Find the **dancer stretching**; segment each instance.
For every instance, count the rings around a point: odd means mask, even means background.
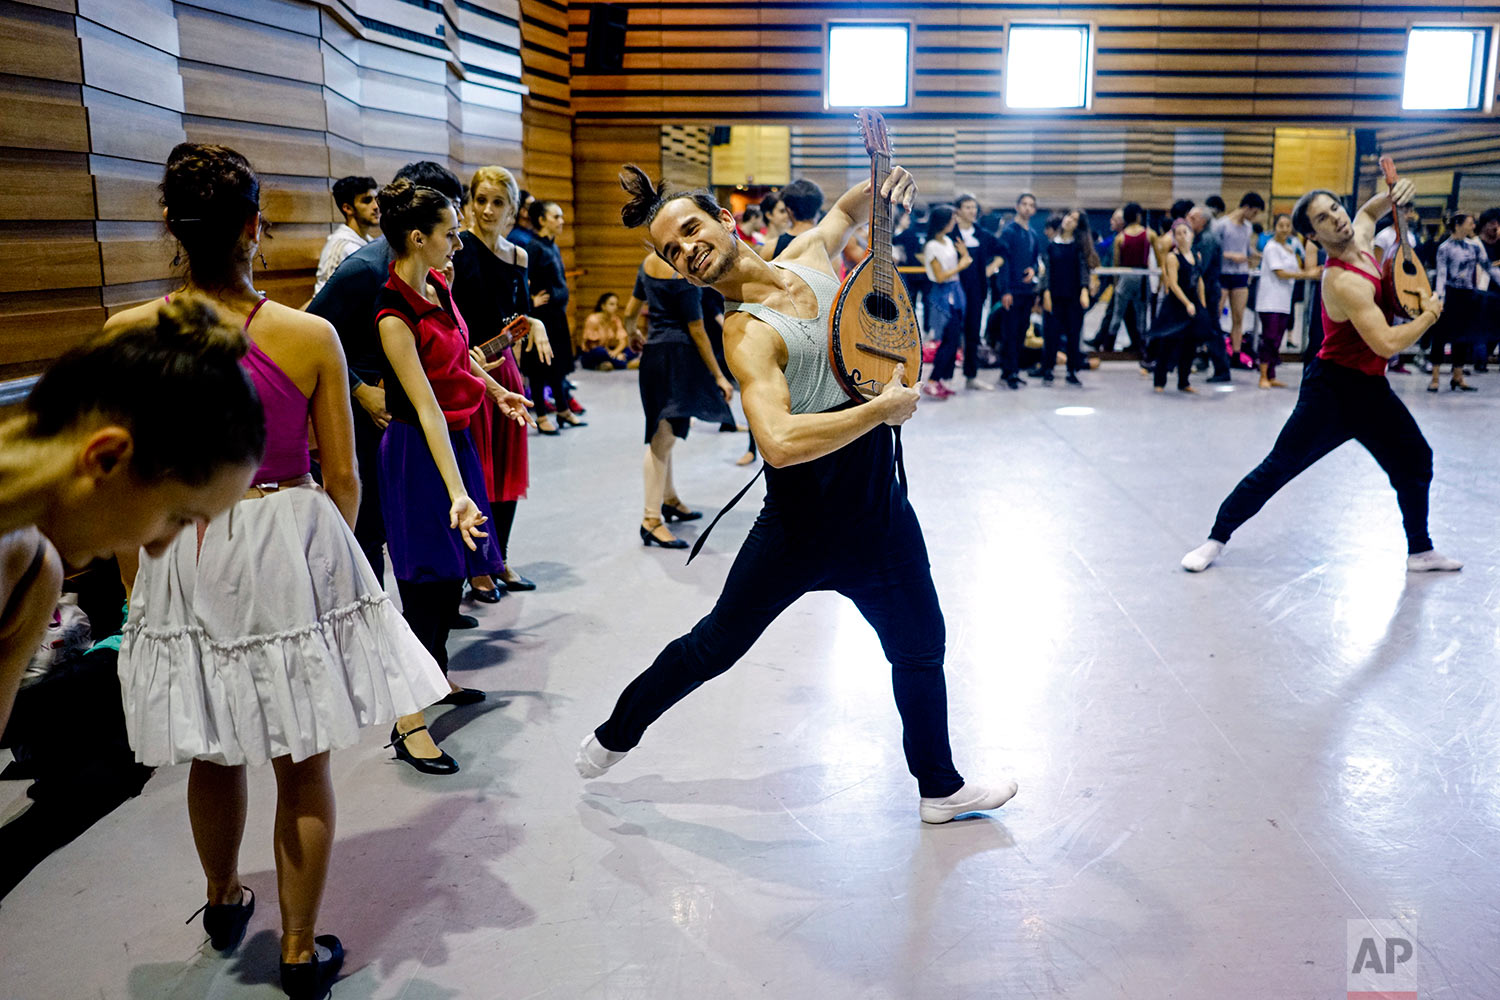
[[[1016,793],[1014,781],[988,788],[965,782],[952,763],[947,727],[943,621],[920,526],[906,496],[892,430],[914,416],[919,394],[896,373],[879,396],[856,406],[838,386],[827,353],[828,316],[838,289],[832,260],[871,211],[869,183],[851,188],[817,226],[800,235],[770,264],[737,240],[733,216],[704,191],[666,194],[633,165],[620,178],[631,199],[621,211],[626,227],[647,226],[653,246],[662,259],[695,284],[714,286],[728,299],[724,332],[727,360],[741,387],[745,412],[767,464],[767,500],[730,571],[715,608],[688,633],[667,645],[652,665],[625,688],[610,718],[582,741],[576,763],[581,776],[597,777],[637,745],[647,727],[695,688],[732,667],[780,613],[810,590],[834,590],[851,599],[877,632],[891,667],[895,701],[903,722],[907,767],[918,780],[922,821],[941,824],[963,813],[1000,807]],[[909,208],[916,189],[910,174],[896,166],[879,194]]]
[[[1458,571],[1463,565],[1436,552],[1427,531],[1428,491],[1432,476],[1432,452],[1409,411],[1391,389],[1385,376],[1388,359],[1421,339],[1439,317],[1441,300],[1424,298],[1420,317],[1396,327],[1382,288],[1380,268],[1371,252],[1375,224],[1392,206],[1409,204],[1415,186],[1402,178],[1390,193],[1375,195],[1352,221],[1336,196],[1325,190],[1313,190],[1300,198],[1292,213],[1293,225],[1300,234],[1313,238],[1329,255],[1322,279],[1323,345],[1304,371],[1298,402],[1268,456],[1230,494],[1219,509],[1209,540],[1182,558],[1183,569],[1201,573],[1217,559],[1234,530],[1257,513],[1277,491],[1332,450],[1352,439],[1365,446],[1386,473],[1397,495],[1409,546],[1408,571]]]

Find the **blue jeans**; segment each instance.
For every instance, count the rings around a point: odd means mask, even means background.
[[[927,297],[927,328],[930,334],[941,335],[941,341],[928,377],[935,380],[950,380],[954,375],[957,351],[963,339],[966,304],[965,292],[957,279],[944,283],[931,285]]]

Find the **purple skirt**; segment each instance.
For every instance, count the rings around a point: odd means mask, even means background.
[[[470,551],[457,530],[448,526],[451,501],[421,428],[395,419],[386,430],[379,448],[379,489],[392,569],[396,579],[411,582],[455,581],[503,572],[503,560],[492,534],[477,540],[477,551]],[[449,432],[460,475],[471,497],[487,519],[492,515],[482,468],[469,429]]]

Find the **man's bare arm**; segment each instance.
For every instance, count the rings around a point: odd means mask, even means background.
[[[854,229],[870,220],[872,202],[870,181],[865,181],[851,188],[840,197],[833,207],[812,231],[830,258],[842,252]],[[916,191],[916,184],[910,173],[900,166],[893,166],[882,186],[882,196],[910,210]]]
[[[1399,178],[1393,188],[1383,193],[1379,191],[1361,207],[1353,221],[1357,238],[1367,245],[1372,241],[1379,220],[1392,209],[1392,205],[1403,206],[1410,203],[1414,195],[1415,187],[1413,182],[1405,178]]]
[[[743,407],[761,453],[770,466],[777,468],[809,462],[838,450],[883,423],[901,424],[914,413],[918,396],[916,388],[905,388],[894,378],[881,395],[863,404],[832,412],[809,414],[791,414],[790,391],[777,356],[780,343],[774,329],[750,316],[738,322],[732,317],[725,327],[726,360],[740,387]]]
[[[1435,323],[1441,311],[1441,300],[1434,297],[1423,299],[1421,316],[1409,323],[1398,326],[1390,325],[1375,298],[1375,288],[1367,279],[1334,268],[1325,277],[1323,290],[1330,303],[1346,314],[1370,349],[1382,357],[1389,358],[1417,342]]]

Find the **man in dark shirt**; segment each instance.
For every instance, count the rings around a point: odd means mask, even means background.
[[[803,178],[798,178],[786,186],[780,193],[781,202],[785,207],[791,220],[791,227],[778,238],[773,257],[779,256],[796,237],[812,230],[817,223],[822,210],[824,195],[820,187],[811,181]]]
[[[991,279],[992,291],[1001,308],[991,314],[986,334],[991,343],[995,341],[997,320],[999,328],[1001,371],[1000,379],[1011,389],[1018,389],[1025,384],[1019,373],[1020,352],[1035,302],[1042,244],[1028,224],[1036,211],[1036,200],[1033,194],[1023,193],[1017,200],[1015,218],[1000,232],[998,253],[1003,262]]]
[[[1213,383],[1226,383],[1231,381],[1228,351],[1219,323],[1221,291],[1222,248],[1212,226],[1213,217],[1207,208],[1200,206],[1189,210],[1187,218],[1195,233],[1193,249],[1198,260],[1205,293],[1205,305],[1209,314],[1206,326],[1209,332],[1206,345],[1209,357],[1213,364],[1214,374],[1207,381]]]
[[[382,235],[346,257],[306,309],[328,320],[335,328],[343,348],[350,374],[351,392],[355,402],[354,419],[356,453],[363,497],[353,532],[377,577],[383,579],[385,532],[376,477],[379,444],[390,418],[380,383],[384,354],[375,323],[375,300],[388,279],[393,253]],[[396,176],[418,185],[435,189],[458,204],[462,196],[462,184],[448,168],[431,161],[419,161],[403,166]]]

